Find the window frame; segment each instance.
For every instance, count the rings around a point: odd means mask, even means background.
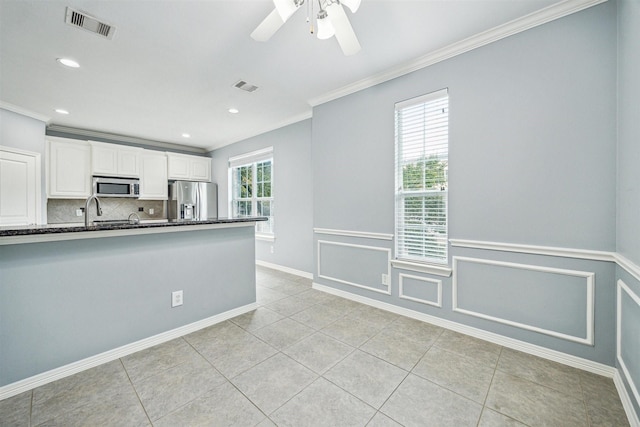
[[[404,263],[428,264],[441,267],[448,265],[449,259],[448,229],[449,225],[449,181],[448,176],[449,154],[449,98],[447,88],[396,103],[394,110],[394,174],[395,178],[394,201],[394,260]],[[412,145],[408,143],[409,148],[402,143],[406,140],[410,140],[408,132],[401,132],[401,113],[419,106],[425,106],[424,116],[430,112],[428,103],[441,102],[446,99],[446,126],[437,125],[437,120],[428,120],[422,119],[418,122],[421,126],[419,143]],[[420,253],[411,256],[411,241],[406,239],[407,231],[413,229],[405,220],[407,209],[406,201],[410,197],[419,197],[423,214],[418,218],[423,224],[417,241],[422,240],[413,250]],[[421,189],[405,189],[405,167],[414,164],[423,172],[420,183]],[[436,236],[432,248],[435,256],[428,256],[429,246],[426,242],[429,237],[425,229],[428,224],[424,220],[430,209],[434,213],[435,223],[443,217],[445,225],[433,225],[431,229]],[[438,160],[438,166],[443,165],[441,170],[436,169],[436,177],[441,173],[442,179],[435,178],[430,188],[426,187],[426,164],[432,160]],[[421,142],[422,146],[417,152],[414,163],[407,162],[407,156],[411,148],[416,148]],[[440,200],[434,199],[430,202],[426,199],[430,196],[443,196]],[[425,203],[431,203],[436,207],[431,208],[425,207]],[[445,132],[441,137],[435,138],[441,130]],[[440,142],[426,142],[430,137]],[[424,131],[434,125],[434,130]],[[438,234],[442,234],[443,241],[437,237]],[[430,111],[436,111],[435,105]],[[409,119],[405,119],[406,126]],[[440,189],[434,188],[440,185]]]
[[[239,201],[250,202],[251,208],[251,212],[250,216],[265,216],[263,215],[258,215],[258,207],[260,202],[269,202],[270,206],[270,214],[268,217],[269,230],[263,230],[265,222],[256,222],[256,239],[273,241],[275,239],[274,214],[274,170],[273,147],[267,147],[267,148],[235,156],[229,158],[228,167],[228,195],[230,216],[235,217],[236,215],[235,203]],[[243,197],[235,198],[235,192],[237,184],[235,171],[239,168],[247,167],[250,166],[251,176],[251,193],[249,197]],[[270,162],[270,180],[260,182],[270,184],[270,197],[258,197],[257,185],[261,183],[257,183],[258,175],[258,164]]]

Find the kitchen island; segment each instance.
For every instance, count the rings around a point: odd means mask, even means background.
[[[257,217],[193,222],[176,222],[64,227],[54,226],[0,228],[0,399],[197,330],[255,308],[255,222],[267,219]],[[172,291],[183,291],[183,305],[172,308]]]

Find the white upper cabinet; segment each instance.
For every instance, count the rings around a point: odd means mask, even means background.
[[[168,179],[173,180],[184,180],[210,182],[211,180],[211,158],[207,157],[193,156],[167,152],[168,168]]]
[[[164,200],[168,199],[168,185],[167,162],[167,157],[165,153],[161,152],[156,152],[149,150],[144,150],[141,156],[140,167],[140,193],[139,198],[145,200]]]
[[[60,138],[48,137],[48,198],[88,198],[91,194],[91,147],[87,142]]]
[[[140,148],[90,141],[92,152],[91,156],[92,170],[92,175],[126,177],[132,177],[136,178],[140,177],[140,156],[143,150]]]
[[[26,225],[40,223],[41,219],[40,211],[41,205],[40,166],[40,153],[36,153],[0,146],[0,225]]]

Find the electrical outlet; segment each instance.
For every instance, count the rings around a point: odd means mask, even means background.
[[[381,281],[383,286],[384,285],[389,286],[389,277],[388,275],[383,273],[381,276]]]
[[[272,244],[270,247],[270,253],[273,254],[274,252],[274,247]]]
[[[81,209],[76,209],[75,213],[77,217],[82,217],[83,215],[83,210]]]
[[[152,215],[153,215],[155,210],[152,208],[149,209],[149,214]]]
[[[144,211],[144,207],[138,207],[138,212],[143,212]]]
[[[178,290],[180,291],[176,291],[172,292],[172,308],[183,305],[183,290]]]

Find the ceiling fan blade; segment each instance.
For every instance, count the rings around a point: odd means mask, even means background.
[[[252,38],[257,41],[266,41],[270,39],[285,22],[281,17],[277,9],[274,9],[251,34]]]
[[[342,5],[336,2],[327,7],[327,12],[335,31],[335,36],[345,56],[353,55],[362,49]]]

